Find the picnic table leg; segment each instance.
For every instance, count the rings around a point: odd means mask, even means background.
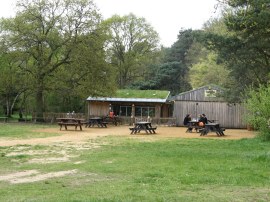
[[[67,125],[65,123],[65,130],[67,130]]]
[[[139,133],[140,133],[140,129],[141,130],[139,127],[135,127],[134,130],[134,134]]]
[[[220,136],[224,136],[224,134],[221,128],[220,130],[219,128],[218,132]]]

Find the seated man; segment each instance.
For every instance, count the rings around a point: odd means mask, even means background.
[[[208,120],[205,114],[201,114],[199,120],[199,125],[200,123],[204,124],[199,126],[203,126],[208,123]]]
[[[191,114],[187,114],[184,119],[183,124],[188,127],[187,131],[185,132],[192,132],[192,127],[190,127],[191,125],[190,124],[191,118]]]

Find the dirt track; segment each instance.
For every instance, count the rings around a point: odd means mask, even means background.
[[[196,138],[207,139],[211,138],[218,139],[231,139],[252,138],[256,135],[254,131],[243,130],[235,129],[226,129],[224,137],[219,137],[214,133],[210,133],[206,136],[200,136],[200,134],[195,132],[191,133],[186,133],[186,128],[182,127],[161,127],[161,126],[157,128],[157,134],[147,134],[143,132],[139,134],[134,135],[130,135],[130,131],[128,126],[113,126],[109,125],[108,128],[84,128],[83,126],[83,131],[75,131],[73,126],[67,129],[69,130],[64,130],[60,131],[58,126],[53,127],[55,128],[37,130],[37,132],[41,132],[56,133],[60,136],[56,136],[44,138],[37,138],[20,140],[20,139],[7,140],[0,138],[0,146],[10,146],[26,144],[30,145],[45,144],[49,144],[69,142],[78,143],[86,142],[87,140],[110,135],[124,136],[132,138],[140,138],[152,140],[156,139],[165,138]]]

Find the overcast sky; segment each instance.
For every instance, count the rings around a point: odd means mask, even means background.
[[[125,15],[132,13],[139,17],[144,17],[148,23],[152,25],[155,30],[159,33],[162,44],[167,47],[171,46],[177,39],[177,36],[181,28],[188,29],[188,28],[197,29],[202,28],[202,25],[208,20],[216,16],[215,10],[216,0],[94,0],[94,1],[105,19],[110,17],[114,14]],[[13,9],[15,5],[16,0],[0,0],[0,17],[10,17],[13,13]]]

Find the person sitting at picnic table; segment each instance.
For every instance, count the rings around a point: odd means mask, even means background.
[[[208,121],[208,120],[205,114],[201,114],[199,118],[199,126],[204,127],[206,123],[207,125]]]
[[[184,119],[183,124],[188,127],[187,133],[188,132],[192,132],[192,127],[189,127],[192,125],[190,124],[191,118],[191,114],[187,114]]]

